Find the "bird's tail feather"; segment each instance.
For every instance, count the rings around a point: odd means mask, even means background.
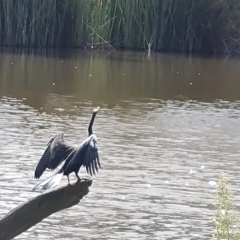
[[[54,174],[33,188],[33,191],[38,190],[44,190],[48,189],[53,188],[59,184],[63,176],[64,172],[58,172]]]

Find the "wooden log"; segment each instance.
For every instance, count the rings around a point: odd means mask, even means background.
[[[59,188],[48,191],[38,196],[19,206],[7,214],[4,218],[0,220],[0,240],[6,240],[11,239],[15,237],[28,229],[50,215],[63,209],[71,207],[79,203],[80,199],[84,196],[88,194],[89,190],[89,186],[92,184],[92,180],[86,179],[84,181],[78,182],[72,185],[69,185]]]

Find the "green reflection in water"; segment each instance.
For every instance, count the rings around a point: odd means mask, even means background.
[[[105,51],[67,50],[60,51],[54,50],[46,50],[42,51],[38,50],[30,51],[24,49],[17,52],[8,50],[4,50],[0,56],[0,94],[3,96],[9,96],[19,98],[26,98],[29,105],[39,108],[47,103],[51,98],[49,95],[54,94],[68,96],[74,102],[88,102],[96,104],[102,104],[113,105],[120,104],[124,101],[149,101],[149,99],[175,100],[192,99],[207,102],[211,102],[217,99],[222,99],[232,101],[240,99],[240,75],[239,60],[208,57],[198,57],[182,55],[166,54],[153,54],[149,57],[146,53],[138,52],[121,52],[115,51],[111,52]]]

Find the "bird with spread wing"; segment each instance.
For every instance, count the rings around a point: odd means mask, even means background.
[[[43,173],[47,168],[53,170],[57,168],[63,161],[64,163],[60,170],[42,182],[35,186],[33,190],[49,189],[54,187],[58,185],[62,179],[63,175],[66,175],[68,179],[68,183],[70,183],[69,174],[74,172],[79,182],[81,180],[78,174],[81,166],[85,166],[87,171],[90,175],[98,173],[98,167],[101,168],[98,152],[97,141],[97,135],[93,134],[92,127],[95,117],[100,107],[94,109],[91,120],[89,124],[88,130],[89,134],[88,138],[84,141],[77,147],[70,146],[65,143],[63,133],[58,135],[50,140],[44,153],[39,161],[34,174],[35,178],[40,178]]]

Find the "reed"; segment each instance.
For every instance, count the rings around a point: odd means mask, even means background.
[[[216,209],[217,209],[214,221],[215,225],[215,230],[214,239],[217,240],[227,239],[232,240],[239,240],[240,238],[240,222],[235,211],[232,194],[229,189],[227,181],[223,173],[221,173],[218,180],[218,185],[216,195]]]
[[[20,0],[0,0],[0,44],[9,46],[46,47],[67,47],[100,48],[151,49],[156,51],[165,50],[169,51],[196,52],[240,53],[240,2],[236,0],[133,0]]]

